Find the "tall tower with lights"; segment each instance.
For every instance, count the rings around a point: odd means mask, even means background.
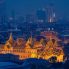
[[[47,12],[48,16],[47,14],[48,18],[48,22],[53,23],[54,21],[55,23],[57,19],[56,18],[56,13],[54,9],[54,5],[52,4],[50,4],[47,8]]]

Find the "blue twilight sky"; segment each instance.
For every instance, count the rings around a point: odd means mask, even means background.
[[[19,15],[24,15],[28,13],[33,12],[40,8],[44,8],[42,7],[46,8],[47,5],[51,3],[55,4],[54,5],[55,11],[57,11],[57,15],[58,14],[61,16],[69,18],[69,0],[7,0],[7,9],[9,14],[10,14],[12,10],[15,10],[16,14]]]

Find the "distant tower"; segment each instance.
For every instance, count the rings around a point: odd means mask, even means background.
[[[16,28],[16,23],[15,14],[15,10],[12,10],[11,13],[11,15],[9,19],[11,29],[12,28]]]
[[[47,14],[48,19],[48,23],[49,22],[51,23],[56,22],[56,14],[54,9],[53,4],[50,4],[47,8],[47,12],[48,16]]]
[[[36,13],[37,17],[37,21],[38,23],[42,23],[46,22],[46,12],[44,7],[43,9],[39,9]]]
[[[26,22],[29,23],[34,23],[34,15],[33,14],[29,14],[27,15],[26,16]]]
[[[4,24],[6,20],[6,0],[0,0],[0,24]]]

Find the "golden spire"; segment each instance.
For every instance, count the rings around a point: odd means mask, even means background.
[[[26,43],[26,47],[24,48],[31,48],[32,40],[31,36]]]
[[[12,40],[13,39],[12,34],[11,32],[10,35],[9,40]]]
[[[13,44],[14,41],[12,35],[12,33],[10,33],[10,36],[8,40],[5,44],[5,48],[4,46],[5,50],[11,49],[9,50],[11,50],[14,48],[12,47],[14,43]]]
[[[8,41],[11,43],[13,43],[14,40],[13,39],[12,33],[10,33],[10,36]]]

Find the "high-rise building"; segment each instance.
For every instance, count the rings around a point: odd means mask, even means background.
[[[42,23],[46,22],[46,12],[44,8],[43,9],[39,9],[36,14],[37,16],[37,22]]]
[[[16,24],[17,26],[16,22],[15,11],[16,10],[12,10],[11,12],[11,16],[9,18],[9,23],[10,27],[15,28],[16,28]]]
[[[53,4],[50,4],[47,8],[47,15],[48,19],[47,17],[48,22],[53,23],[51,22],[56,22],[56,14],[54,9]]]
[[[30,14],[26,15],[26,22],[29,23],[33,23],[34,21],[34,15],[33,14]]]

